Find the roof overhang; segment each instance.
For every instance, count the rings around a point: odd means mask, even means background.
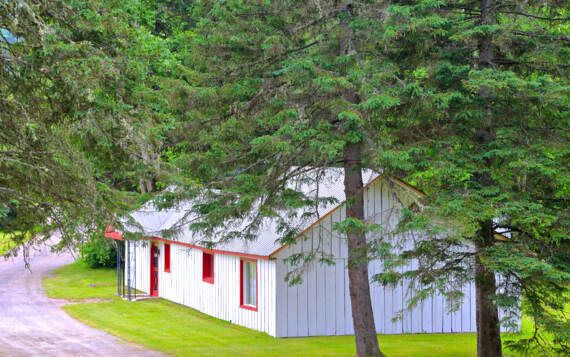
[[[210,249],[193,244],[176,241],[153,236],[143,238],[149,240],[161,241],[170,244],[179,245],[201,250],[207,252],[213,253],[246,257],[257,259],[268,260],[273,258],[281,251],[286,248],[289,244],[283,245],[268,255],[257,255],[234,251],[230,251]],[[426,197],[425,193],[412,185],[399,178],[383,174],[380,174],[363,187],[365,189],[372,185],[383,178],[388,178],[397,184],[402,188],[413,194],[418,200]],[[319,223],[332,214],[344,204],[344,201],[322,216],[316,221],[306,228],[295,237],[295,239],[299,238]],[[108,225],[105,231],[105,237],[116,240],[124,240],[120,231],[116,231],[112,226]],[[495,233],[495,239],[503,241],[509,241],[509,238],[499,233]]]
[[[104,237],[116,240],[124,240],[120,232],[114,230],[114,228],[109,225],[107,225]]]

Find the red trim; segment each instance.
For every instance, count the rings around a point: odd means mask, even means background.
[[[240,308],[241,308],[253,311],[258,311],[258,308],[256,307],[254,307],[247,305],[240,304]]]
[[[212,284],[214,284],[214,254],[207,253],[203,251],[202,259],[203,263],[203,269],[202,271],[203,281]]]
[[[243,253],[227,251],[211,249],[209,249],[199,246],[183,242],[175,241],[153,236],[147,239],[159,241],[166,243],[184,246],[194,248],[210,254],[219,254],[230,255],[249,258],[254,259],[266,260],[270,260],[270,256],[266,256],[251,254]]]
[[[158,266],[154,267],[154,259],[153,254],[155,249],[158,249],[158,246],[152,242],[150,252],[150,295],[153,296],[158,296],[158,282],[157,280],[156,283],[156,287],[155,284],[154,277],[155,269],[158,273]],[[157,279],[158,281],[158,274],[157,275]]]
[[[109,238],[117,240],[123,240],[123,239],[120,232],[116,232],[113,227],[112,227],[109,225],[107,225],[104,236],[107,238]]]
[[[164,246],[164,271],[170,273],[170,258],[171,260],[170,253],[170,244],[165,243]]]
[[[253,311],[258,311],[258,307],[259,303],[258,298],[258,277],[257,260],[251,259],[240,259],[240,308],[241,308]],[[253,262],[255,263],[256,273],[256,287],[255,285],[256,293],[256,306],[246,305],[243,302],[243,287],[244,283],[243,280],[243,263],[244,261]]]
[[[177,241],[170,240],[158,237],[148,237],[145,239],[160,241],[165,243],[183,246],[189,247],[203,251],[212,254],[219,254],[244,257],[255,259],[266,260],[270,260],[270,256],[257,255],[238,252],[227,251],[219,250],[214,250],[195,245]],[[105,232],[105,237],[118,240],[124,240],[120,232],[113,231],[112,227],[108,226]]]

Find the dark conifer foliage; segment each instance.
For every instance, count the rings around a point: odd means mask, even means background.
[[[538,334],[531,340],[510,344],[523,349],[542,341],[539,330],[556,332],[555,345],[539,347],[567,350],[567,320],[562,313],[569,279],[567,230],[568,40],[567,10],[563,2],[447,1],[340,2],[336,1],[258,3],[228,1],[200,3],[193,7],[195,30],[174,36],[172,43],[188,72],[183,78],[189,82],[186,117],[176,134],[179,144],[170,157],[189,187],[214,188],[199,209],[204,219],[193,226],[222,239],[253,239],[256,227],[267,217],[278,220],[283,228],[283,241],[288,243],[297,231],[287,223],[286,207],[316,204],[284,184],[307,169],[347,165],[346,149],[360,151],[358,165],[405,177],[428,193],[425,202],[417,202],[416,209],[407,211],[401,230],[425,229],[432,234],[429,240],[417,241],[401,255],[405,243],[393,241],[398,232],[381,232],[365,250],[367,259],[385,258],[387,274],[375,277],[381,283],[395,283],[402,277],[416,280],[423,287],[411,304],[438,291],[457,303],[461,300],[460,285],[475,279],[479,292],[479,355],[500,355],[502,346],[498,324],[498,306],[517,315],[522,293],[525,309],[533,310]],[[350,235],[356,228],[365,232],[368,225],[356,216],[338,227]],[[227,229],[228,221],[240,221],[249,215],[251,230],[235,232]],[[420,268],[402,275],[398,270],[411,259],[420,259]],[[307,257],[291,257],[297,264],[322,256],[315,252]],[[358,354],[377,353],[367,347],[358,347]],[[496,240],[499,231],[510,240]]]
[[[49,237],[58,228],[63,236],[60,247],[72,246],[89,232],[100,235],[101,229],[113,219],[113,213],[119,213],[136,202],[136,197],[121,192],[137,192],[140,179],[157,168],[156,160],[143,160],[145,152],[153,152],[157,146],[162,120],[161,101],[151,89],[154,78],[148,74],[161,70],[161,42],[137,24],[145,10],[135,2],[101,1],[7,1],[0,3],[0,207],[11,215],[10,219],[0,216],[3,233],[17,243],[37,244]]]
[[[432,239],[415,242],[414,248],[394,258],[404,265],[411,258],[420,259],[420,268],[403,274],[418,280],[427,295],[434,290],[447,291],[450,297],[460,297],[459,284],[475,277],[477,301],[478,352],[480,356],[501,356],[501,343],[497,307],[518,315],[522,297],[522,309],[535,319],[536,334],[532,339],[506,342],[513,349],[536,349],[545,353],[567,353],[569,348],[568,317],[564,309],[568,302],[569,265],[568,216],[568,93],[569,15],[566,2],[516,2],[483,0],[452,2],[396,2],[387,10],[390,14],[382,43],[387,57],[398,64],[403,91],[399,95],[402,106],[390,116],[398,133],[384,140],[378,155],[379,165],[401,173],[428,193],[424,209],[420,215],[410,209],[401,229],[432,229]],[[543,338],[544,331],[555,336],[553,345]],[[381,281],[398,276],[393,268],[391,275],[376,277]],[[409,303],[414,304],[424,295],[420,294]],[[508,313],[502,325],[509,325]]]
[[[299,229],[290,223],[293,210],[303,206],[317,218],[315,206],[332,198],[311,199],[289,182],[296,180],[320,181],[323,167],[344,168],[348,218],[335,228],[347,237],[351,252],[349,270],[358,355],[380,355],[370,305],[367,264],[372,259],[383,259],[386,273],[373,277],[373,283],[394,284],[404,278],[413,280],[418,290],[410,306],[435,293],[447,294],[454,308],[461,302],[461,284],[476,281],[479,356],[500,356],[503,347],[498,324],[498,307],[515,315],[522,309],[535,320],[536,334],[530,339],[505,342],[514,349],[568,354],[570,336],[566,311],[570,278],[568,227],[569,12],[565,1],[445,0],[389,1],[297,1],[63,0],[40,1],[8,0],[0,4],[0,216],[2,229],[23,233],[61,228],[66,235],[63,245],[81,238],[81,230],[106,224],[136,201],[132,192],[143,192],[145,199],[170,184],[155,200],[161,207],[199,196],[198,220],[182,222],[212,238],[207,244],[233,239],[251,240],[266,220],[276,221],[282,233],[281,243],[292,243]],[[361,168],[370,168],[406,179],[426,192],[426,198],[407,208],[396,231],[389,231],[363,221]],[[332,263],[329,256],[317,250],[288,260],[301,269],[310,261]],[[401,234],[422,230],[429,238],[402,242]],[[402,271],[412,260],[419,261],[417,269]],[[289,275],[290,283],[298,282],[299,276]],[[552,340],[542,338],[545,332],[554,335]]]

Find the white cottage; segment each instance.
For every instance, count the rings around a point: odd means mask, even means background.
[[[188,229],[174,240],[161,237],[156,233],[168,229],[179,222],[183,212],[178,210],[157,211],[147,208],[133,214],[134,219],[143,227],[147,239],[129,244],[125,278],[128,284],[152,296],[158,296],[195,309],[209,315],[277,337],[348,335],[354,333],[348,284],[347,260],[348,254],[346,238],[335,233],[332,228],[334,223],[346,219],[342,169],[326,169],[319,185],[301,184],[305,194],[337,198],[338,203],[319,207],[319,219],[299,223],[302,232],[294,245],[281,245],[276,241],[279,237],[275,226],[269,223],[259,232],[258,240],[252,242],[234,241],[217,246],[214,250],[205,249]],[[391,320],[405,305],[414,292],[410,285],[404,282],[395,287],[384,287],[378,284],[371,285],[371,296],[377,333],[385,334],[463,332],[476,332],[474,284],[464,286],[465,298],[459,310],[448,315],[444,296],[437,296],[425,300],[413,310],[405,312],[403,319],[395,321]],[[398,221],[400,208],[413,202],[424,194],[403,181],[364,170],[363,177],[366,184],[364,191],[365,218],[370,222],[381,223],[386,227],[394,226]],[[311,250],[318,246],[334,257],[335,265],[314,263],[303,272],[301,284],[290,286],[283,280],[290,268],[284,260],[292,254]],[[381,271],[381,263],[377,261],[369,264],[370,276]],[[105,235],[110,238],[121,239],[121,233],[108,229]]]

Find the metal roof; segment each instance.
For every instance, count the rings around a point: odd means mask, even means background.
[[[280,212],[283,217],[289,217],[289,224],[296,227],[298,231],[302,232],[345,201],[344,184],[344,170],[340,168],[317,168],[297,176],[288,183],[288,187],[303,193],[310,199],[333,198],[334,203],[321,200],[317,207],[299,209]],[[192,202],[186,201],[172,208],[158,211],[152,203],[148,203],[139,210],[131,213],[132,220],[123,220],[124,229],[133,232],[137,232],[146,237],[158,237],[202,247],[206,246],[204,242],[216,242],[215,237],[206,237],[189,229],[189,225],[198,218],[195,214],[191,212]],[[256,232],[256,239],[252,240],[235,239],[225,242],[216,243],[214,249],[220,251],[262,256],[269,256],[283,246],[279,241],[281,237],[276,219],[264,218],[261,227]],[[229,222],[223,229],[241,231],[250,225],[252,215],[238,221]],[[369,184],[381,175],[377,172],[363,168],[362,173],[364,186]]]

